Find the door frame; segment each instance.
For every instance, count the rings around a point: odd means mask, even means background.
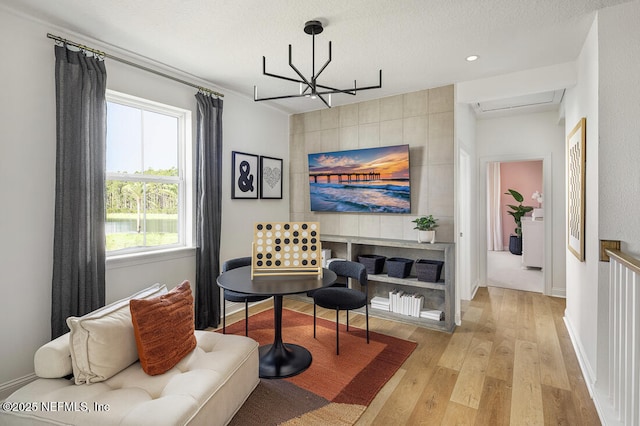
[[[552,171],[552,153],[533,154],[504,155],[481,157],[479,161],[478,176],[479,195],[478,206],[478,232],[478,249],[479,279],[483,286],[487,286],[487,213],[487,167],[488,163],[498,162],[543,161],[543,170],[544,216],[544,249],[543,290],[543,295],[552,295],[553,285],[552,281],[554,264],[553,263],[553,201],[552,184],[553,180]]]
[[[456,282],[460,283],[458,287],[458,299],[468,300],[472,299],[477,289],[478,283],[471,283],[471,209],[470,211],[471,187],[471,155],[461,146],[458,150],[458,180],[457,203],[458,207],[457,212],[455,235],[457,253],[456,260]]]

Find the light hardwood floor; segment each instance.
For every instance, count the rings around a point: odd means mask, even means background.
[[[452,335],[406,324],[370,317],[370,330],[418,342],[418,346],[402,367],[383,388],[359,420],[358,425],[600,425],[598,416],[585,384],[572,345],[562,318],[566,300],[528,292],[490,287],[479,289],[474,300],[462,304],[462,324]],[[284,307],[312,315],[313,304],[285,298]],[[349,321],[353,325],[364,329],[364,315],[352,314]],[[318,315],[333,321],[335,312],[318,308]],[[251,308],[252,313],[271,308],[270,303],[264,303]],[[228,323],[244,318],[242,312],[229,317]]]

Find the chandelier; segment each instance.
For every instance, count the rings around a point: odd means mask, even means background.
[[[313,99],[319,98],[329,108],[331,108],[331,95],[337,93],[347,94],[355,96],[358,91],[373,89],[377,89],[382,87],[382,70],[379,70],[379,82],[376,86],[358,87],[355,80],[352,88],[344,89],[339,89],[318,83],[318,78],[332,60],[331,40],[329,43],[329,58],[316,74],[315,69],[315,35],[322,33],[323,29],[322,23],[316,20],[312,20],[305,23],[304,32],[312,36],[312,70],[310,78],[306,78],[292,63],[292,47],[289,43],[289,65],[295,72],[300,79],[270,73],[266,71],[266,59],[263,55],[263,75],[294,82],[299,83],[300,87],[300,92],[296,94],[259,98],[257,86],[254,86],[254,101],[261,101],[303,97],[309,97]]]

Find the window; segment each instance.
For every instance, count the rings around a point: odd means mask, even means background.
[[[190,112],[188,111],[109,91],[107,97],[106,200],[106,249],[109,255],[185,246],[185,181],[184,158]]]

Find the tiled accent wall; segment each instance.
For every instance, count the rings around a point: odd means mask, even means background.
[[[439,221],[435,239],[440,242],[454,242],[454,94],[453,85],[441,87],[295,115],[290,116],[290,216],[292,221],[317,221],[321,223],[321,232],[327,234],[417,240],[417,233],[411,220],[419,216],[431,214]],[[411,190],[411,214],[374,214],[310,212],[307,153],[314,153],[393,145],[410,144]]]

